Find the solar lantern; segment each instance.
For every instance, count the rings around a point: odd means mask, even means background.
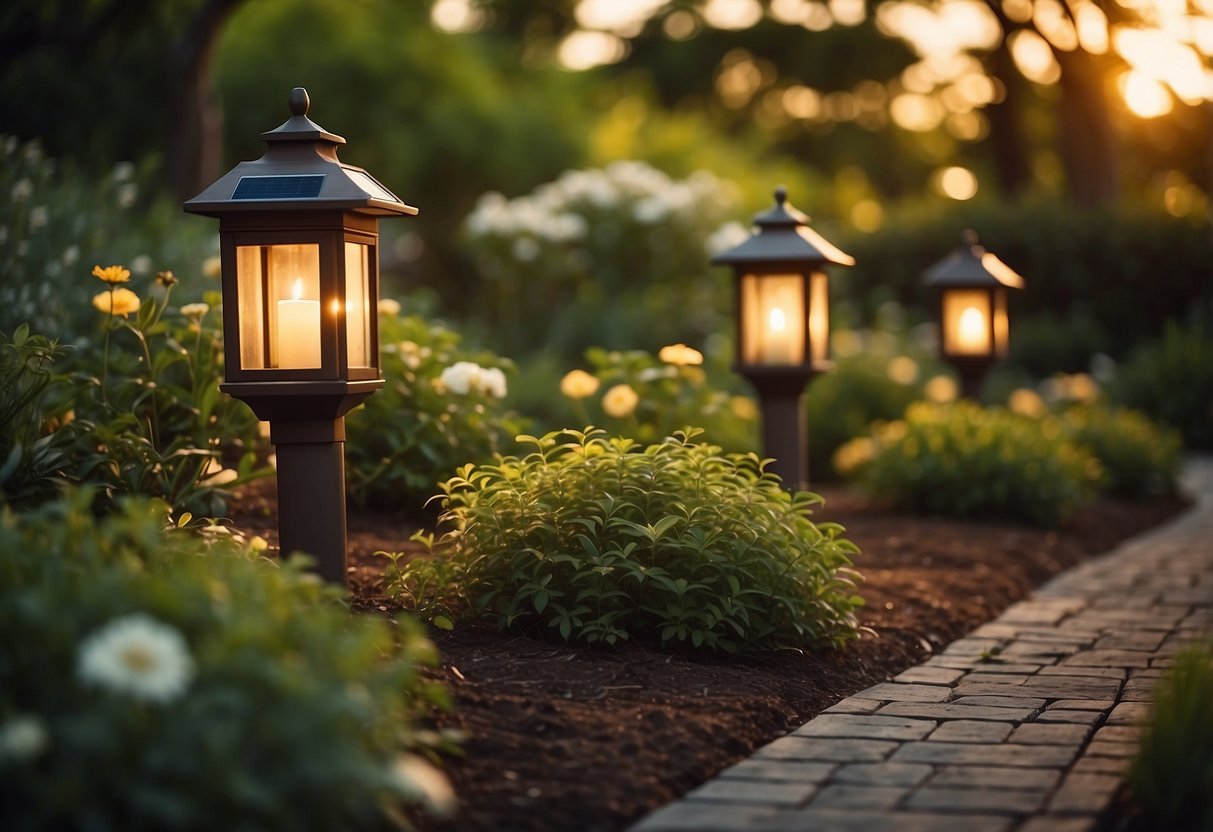
[[[1009,339],[1008,289],[1023,289],[1024,279],[996,256],[979,245],[976,232],[965,230],[960,247],[924,272],[924,284],[938,291],[939,350],[942,359],[955,367],[961,379],[962,392],[968,398],[977,399],[989,367],[1007,354]]]
[[[270,422],[270,440],[276,451],[281,551],[304,551],[316,557],[319,574],[329,581],[347,581],[344,449],[344,414],[383,385],[379,367],[377,312],[379,288],[377,227],[379,218],[418,213],[363,169],[340,162],[336,150],[346,139],[328,132],[307,117],[310,103],[306,89],[294,88],[289,95],[290,119],[260,136],[268,148],[259,160],[242,162],[183,206],[187,212],[219,218],[225,370],[221,391],[248,404],[260,420]]]
[[[735,274],[735,305],[737,350],[734,368],[749,381],[758,394],[762,413],[764,455],[774,458],[771,468],[789,488],[808,486],[807,417],[804,405],[804,388],[815,374],[829,369],[829,298],[827,265],[853,266],[854,260],[808,227],[808,218],[787,203],[786,188],[776,188],[774,208],[753,217],[756,233],[736,247],[713,257],[712,263],[732,266]]]

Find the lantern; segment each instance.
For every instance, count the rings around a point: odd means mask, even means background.
[[[924,284],[938,290],[939,349],[941,357],[956,368],[961,379],[964,396],[977,399],[986,374],[994,362],[1006,355],[1009,341],[1009,323],[1007,288],[1023,289],[1024,279],[992,253],[980,246],[975,231],[964,231],[961,247],[924,272]]]
[[[764,453],[775,460],[771,467],[790,488],[807,486],[807,419],[803,404],[803,389],[815,373],[829,369],[829,316],[828,265],[853,265],[855,261],[808,227],[808,218],[788,204],[785,188],[776,188],[774,208],[753,218],[757,232],[738,246],[713,258],[712,263],[733,266],[736,279],[735,301],[737,346],[735,369],[751,382],[759,396],[763,420]]]
[[[269,421],[278,464],[280,546],[283,552],[305,551],[317,557],[320,573],[329,580],[345,581],[344,414],[384,384],[378,369],[378,217],[417,214],[364,170],[338,161],[336,149],[346,141],[308,119],[309,99],[304,88],[295,88],[289,95],[290,118],[278,128],[261,134],[268,147],[261,159],[241,163],[183,206],[187,212],[219,218],[226,378],[220,390],[247,403],[260,419]]]

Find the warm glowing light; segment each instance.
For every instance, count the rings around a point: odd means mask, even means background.
[[[946,116],[945,108],[937,98],[907,92],[894,98],[890,106],[890,115],[897,125],[905,129],[918,132],[926,132],[938,127]]]
[[[773,19],[786,25],[798,25],[805,20],[807,13],[807,5],[805,0],[772,0],[769,7],[769,12]]]
[[[1028,30],[1022,30],[1012,34],[1008,39],[1013,59],[1017,67],[1026,78],[1039,84],[1050,85],[1056,83],[1060,78],[1061,70],[1048,43],[1036,33]]]
[[[864,0],[829,0],[828,9],[835,22],[842,26],[856,26],[866,21],[867,13]]]
[[[884,211],[880,203],[872,199],[861,199],[851,208],[850,217],[852,223],[857,229],[866,233],[872,233],[879,230],[883,226],[884,220]]]
[[[976,176],[967,168],[955,166],[942,169],[937,175],[936,182],[937,188],[943,195],[955,200],[964,201],[972,198],[978,190],[978,182]]]
[[[684,40],[694,35],[698,29],[698,21],[693,14],[685,10],[675,10],[665,17],[662,24],[663,31],[668,37],[674,40]]]
[[[454,33],[464,33],[476,31],[482,27],[485,20],[484,12],[469,0],[438,0],[431,9],[431,21],[435,27],[441,30]]]
[[[818,118],[822,114],[823,104],[821,95],[814,89],[801,85],[795,85],[786,89],[781,96],[781,103],[788,115],[794,118],[809,120]]]
[[[727,30],[740,30],[749,29],[760,21],[764,14],[762,5],[756,0],[708,0],[701,12],[707,24],[715,28]]]
[[[1114,43],[1117,51],[1130,65],[1136,73],[1166,84],[1182,99],[1189,104],[1194,104],[1206,99],[1213,99],[1213,91],[1210,87],[1201,56],[1189,45],[1178,40],[1171,34],[1160,29],[1138,29],[1120,28],[1115,32]]]
[[[1083,2],[1075,7],[1074,12],[1075,24],[1079,43],[1083,50],[1095,55],[1101,55],[1106,53],[1109,47],[1108,21],[1104,11],[1092,2]]]
[[[982,311],[972,305],[962,311],[958,320],[957,343],[960,352],[967,353],[979,353],[985,350],[987,342],[987,330],[985,316]]]
[[[983,139],[988,133],[988,124],[984,116],[977,112],[972,111],[961,113],[956,113],[949,116],[945,123],[948,132],[961,141],[977,141]]]
[[[342,304],[340,300],[334,298],[330,304],[330,309],[331,313],[335,316],[339,316],[342,312]]]
[[[1148,119],[1163,116],[1172,110],[1172,99],[1166,88],[1155,80],[1134,70],[1122,75],[1120,81],[1121,92],[1127,106],[1137,116]]]
[[[768,322],[769,328],[773,333],[783,333],[787,330],[786,316],[781,308],[776,307],[770,310]]]
[[[1020,23],[1026,23],[1032,19],[1034,10],[1032,0],[1002,0],[1001,6],[1004,14],[1012,21]]]
[[[292,285],[292,300],[298,300],[302,299],[303,289],[302,279],[296,279]]]
[[[575,7],[575,18],[580,27],[584,29],[604,31],[629,36],[639,34],[645,22],[659,9],[665,5],[665,0],[580,0]]]
[[[1036,28],[1051,45],[1062,51],[1073,51],[1079,44],[1079,38],[1068,10],[1055,0],[1036,0],[1033,19]]]
[[[806,5],[806,13],[801,25],[809,31],[820,32],[831,28],[833,24],[833,19],[828,9],[824,3],[811,0]]]
[[[626,44],[620,37],[606,32],[588,31],[574,31],[562,41],[557,51],[557,58],[564,68],[575,71],[587,70],[597,66],[616,63],[626,55],[627,49]]]

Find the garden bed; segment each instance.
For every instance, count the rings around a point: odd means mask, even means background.
[[[813,519],[839,521],[862,550],[855,563],[866,579],[860,590],[868,604],[859,611],[865,637],[845,651],[807,655],[788,653],[745,659],[674,656],[635,645],[611,649],[571,648],[542,632],[515,637],[468,625],[435,636],[443,663],[431,673],[454,694],[455,711],[439,717],[440,725],[466,733],[463,756],[449,760],[448,768],[463,806],[455,821],[422,823],[426,830],[616,830],[682,793],[849,694],[894,675],[991,618],[1051,576],[1178,512],[1180,500],[1141,502],[1102,501],[1080,512],[1060,529],[1045,531],[998,524],[930,519],[889,512],[848,491],[832,487],[821,489],[827,503]],[[414,527],[401,515],[350,513],[351,583],[360,609],[392,611],[379,592],[383,561],[373,551],[404,548]],[[247,487],[232,506],[236,526],[274,540],[272,479]]]

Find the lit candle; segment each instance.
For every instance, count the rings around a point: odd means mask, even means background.
[[[764,363],[771,364],[799,364],[799,357],[795,353],[795,347],[787,323],[787,316],[781,307],[773,307],[768,314],[768,324],[763,352]]]
[[[969,354],[983,354],[988,351],[988,333],[985,316],[982,311],[973,306],[968,306],[960,314],[957,325],[957,352]]]
[[[320,305],[318,300],[299,299],[303,291],[301,279],[293,283],[292,299],[278,300],[278,319],[276,343],[279,368],[317,368],[321,366]]]

